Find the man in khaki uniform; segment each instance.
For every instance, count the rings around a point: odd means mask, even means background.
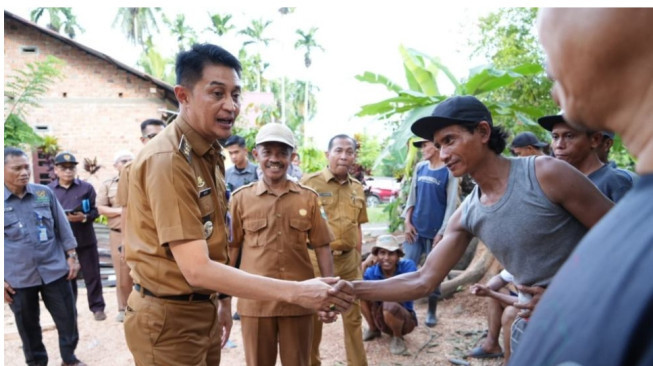
[[[117,205],[122,207],[121,222],[121,230],[124,231],[127,218],[127,212],[129,173],[131,162],[124,165],[120,173],[120,179],[118,183],[117,191],[115,200]],[[165,122],[159,119],[146,119],[140,125],[141,135],[140,139],[143,144],[146,144],[163,130],[166,126]],[[121,251],[121,255],[125,253]]]
[[[178,117],[136,156],[132,164],[129,175],[126,238],[126,257],[135,286],[129,298],[125,316],[125,338],[137,365],[219,365],[220,349],[227,341],[231,328],[231,300],[228,294],[244,298],[289,302],[324,312],[345,311],[352,300],[350,283],[332,278],[298,282],[282,281],[249,274],[227,266],[227,205],[221,147],[216,140],[229,137],[234,122],[239,113],[241,88],[239,61],[224,49],[210,44],[195,44],[191,50],[179,53],[176,62],[177,84],[174,89],[180,108]]]
[[[132,289],[133,284],[129,275],[129,268],[125,262],[121,259],[120,248],[122,244],[121,215],[123,210],[116,202],[116,197],[119,180],[119,176],[124,166],[130,162],[134,156],[130,151],[122,150],[116,153],[114,160],[114,166],[118,172],[116,176],[103,182],[98,192],[96,203],[99,213],[107,217],[110,230],[110,243],[111,257],[116,278],[116,294],[119,311],[115,321],[124,322],[124,312],[126,305],[127,299]]]
[[[334,259],[334,274],[345,280],[363,279],[360,271],[362,240],[361,224],[368,221],[366,209],[365,197],[362,184],[348,174],[350,167],[354,164],[356,156],[356,141],[348,135],[336,135],[330,140],[326,155],[329,163],[328,167],[319,172],[304,176],[302,183],[317,191],[329,225],[335,236],[335,240],[330,243]],[[348,365],[360,366],[367,365],[366,356],[362,336],[362,318],[360,306],[360,302],[356,301],[347,313],[343,313],[343,324]],[[322,324],[315,319],[315,333],[311,353],[311,365],[320,365],[319,346],[321,339]],[[315,274],[319,276],[320,272],[316,265],[314,253],[311,253]]]
[[[315,252],[320,270],[326,276],[333,276],[333,263],[329,244],[334,238],[326,222],[320,213],[320,206],[316,192],[287,179],[286,173],[293,155],[294,139],[290,129],[282,124],[271,123],[262,127],[256,137],[256,147],[253,151],[263,172],[261,179],[234,191],[229,208],[233,218],[233,240],[230,245],[230,257],[234,263],[240,251],[242,255],[240,268],[247,272],[273,278],[296,281],[314,278],[313,268],[309,256],[309,245]],[[276,364],[278,346],[282,364],[286,366],[308,366],[313,330],[313,317],[314,311],[286,302],[239,299],[237,308],[241,318],[243,340],[247,364],[260,366]]]

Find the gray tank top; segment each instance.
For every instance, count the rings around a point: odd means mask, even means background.
[[[511,164],[508,183],[506,191],[497,203],[487,206],[480,202],[480,190],[477,185],[462,205],[461,226],[485,243],[497,259],[515,277],[515,283],[530,286],[546,286],[588,230],[580,222],[561,206],[550,201],[543,192],[535,174],[535,156],[524,158],[509,158]]]

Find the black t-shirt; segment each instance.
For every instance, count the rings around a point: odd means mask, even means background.
[[[612,366],[625,365],[634,366],[653,365],[653,173],[641,177],[638,183],[584,238],[556,275],[538,305],[515,354],[511,357],[510,365],[563,365]]]

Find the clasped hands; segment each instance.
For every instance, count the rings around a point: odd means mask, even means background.
[[[315,278],[303,282],[307,287],[308,292],[303,295],[304,299],[299,299],[298,303],[304,307],[311,308],[317,311],[318,318],[325,323],[331,323],[337,320],[337,315],[348,310],[352,304],[356,299],[353,286],[351,282],[343,280],[338,277],[328,277],[324,278]]]

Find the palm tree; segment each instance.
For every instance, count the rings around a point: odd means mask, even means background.
[[[242,34],[248,37],[250,39],[243,43],[243,48],[249,45],[254,45],[256,50],[254,56],[254,64],[256,68],[257,76],[257,91],[261,92],[261,80],[263,69],[263,62],[261,58],[261,50],[264,46],[268,46],[273,39],[264,37],[264,33],[266,29],[273,21],[265,21],[261,19],[257,20],[256,19],[247,27],[237,33]]]
[[[178,44],[178,48],[180,52],[185,50],[189,48],[192,44],[196,43],[196,39],[197,35],[194,29],[186,24],[184,14],[177,14],[175,20],[171,20],[164,15],[163,18],[163,22],[168,26],[170,31],[172,35],[176,37]]]
[[[208,27],[207,30],[213,32],[215,32],[218,36],[222,37],[227,33],[236,27],[228,22],[232,19],[232,14],[227,14],[223,16],[219,14],[212,14],[208,13],[213,27]]]
[[[145,50],[141,53],[140,58],[137,62],[138,65],[142,67],[144,72],[162,80],[172,85],[176,84],[174,69],[174,59],[163,57],[155,48],[150,36],[145,44]]]
[[[297,49],[304,48],[305,51],[304,56],[304,62],[306,69],[310,68],[311,64],[312,64],[311,53],[313,49],[319,49],[324,51],[324,48],[320,45],[319,45],[315,39],[315,32],[319,29],[314,27],[307,32],[298,29],[296,32],[300,37],[296,42],[294,46],[296,50]],[[305,90],[304,107],[304,124],[308,123],[309,115],[309,96],[310,82],[307,75]]]
[[[31,21],[38,23],[39,20],[46,12],[49,18],[49,22],[45,27],[59,33],[63,27],[64,33],[74,40],[78,30],[81,34],[85,31],[77,22],[76,17],[72,12],[72,8],[48,8],[40,7],[30,12],[30,17]]]
[[[123,32],[127,38],[132,44],[142,46],[140,47],[145,48],[146,41],[149,36],[159,32],[156,13],[160,12],[161,8],[119,8],[118,12],[114,20],[113,27],[120,23]]]

